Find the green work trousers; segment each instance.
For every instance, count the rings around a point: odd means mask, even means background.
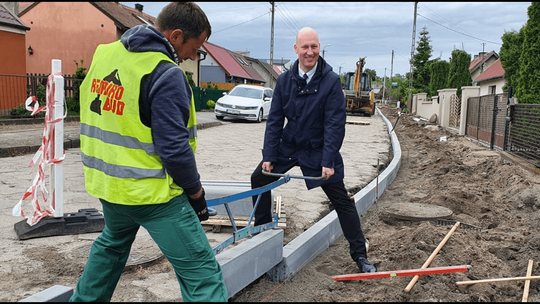
[[[228,302],[228,296],[223,277],[221,267],[217,261],[200,222],[189,202],[185,193],[166,203],[162,204],[136,206],[115,204],[100,199],[102,204],[105,227],[100,235],[94,241],[83,273],[78,282],[74,293],[69,302],[110,301],[116,286],[129,256],[131,247],[140,226],[145,228],[173,267],[180,286],[182,297],[184,302],[196,301],[201,302]]]

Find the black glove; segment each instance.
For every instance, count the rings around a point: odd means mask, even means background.
[[[202,189],[202,193],[199,197],[195,199],[188,197],[189,202],[196,213],[200,221],[208,220],[209,216],[209,215],[205,198],[205,192],[203,187]]]

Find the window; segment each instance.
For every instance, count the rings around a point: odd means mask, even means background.
[[[246,61],[244,61],[244,59],[239,56],[235,56],[235,57],[237,60],[238,61],[242,64],[247,66],[248,65]]]
[[[488,89],[488,94],[496,94],[496,85],[492,85],[494,86],[489,86]]]
[[[273,91],[269,90],[265,90],[264,97],[268,97],[272,98],[273,94]]]

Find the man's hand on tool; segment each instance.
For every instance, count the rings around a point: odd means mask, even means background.
[[[207,208],[207,204],[205,198],[205,192],[203,187],[201,187],[201,189],[197,194],[193,195],[188,195],[188,198],[189,202],[196,213],[200,221],[203,221],[208,219],[209,217],[209,213]]]
[[[332,176],[333,176],[335,172],[334,169],[335,168],[330,168],[322,167],[322,176],[325,176],[325,180],[327,180]]]
[[[271,172],[271,171],[273,168],[272,163],[270,162],[263,162],[262,165],[262,170],[264,171]]]

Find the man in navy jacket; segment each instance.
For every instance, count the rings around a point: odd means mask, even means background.
[[[354,204],[348,194],[343,182],[344,176],[343,160],[339,151],[342,145],[345,133],[346,115],[346,106],[339,75],[334,72],[324,59],[319,57],[320,45],[317,33],[312,28],[304,27],[297,34],[294,50],[298,57],[292,68],[279,76],[276,84],[271,107],[267,120],[262,154],[264,158],[251,175],[251,188],[262,187],[278,179],[279,177],[264,175],[262,171],[277,173],[285,173],[295,166],[299,166],[304,176],[324,176],[323,180],[305,179],[306,187],[310,189],[320,186],[329,198],[337,213],[345,237],[350,245],[350,254],[362,272],[375,272],[376,268],[368,262],[365,241],[361,228],[359,215]],[[261,225],[272,221],[271,201],[270,192],[265,192],[261,197],[255,215],[255,226]],[[253,196],[253,204],[255,205],[257,197]]]

